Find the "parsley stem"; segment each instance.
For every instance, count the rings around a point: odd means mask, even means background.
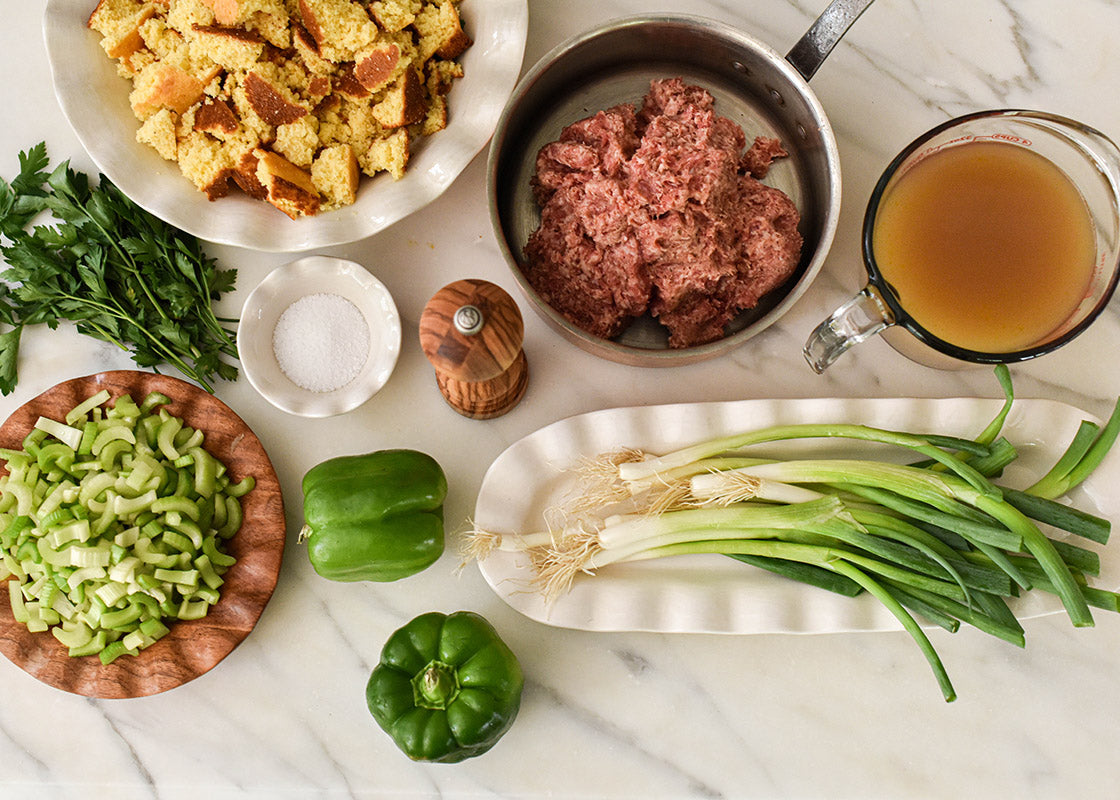
[[[212,393],[213,389],[200,375],[161,340],[145,328],[139,328],[150,340],[153,346],[162,352],[167,361],[186,375],[196,380],[204,390]],[[105,305],[91,300],[75,297],[71,295],[62,295],[75,301],[97,307],[103,311],[123,321],[133,322],[132,318],[128,314],[118,307]],[[127,351],[128,346],[116,338],[103,327],[90,320],[82,320],[80,324],[86,325],[98,331],[98,337]]]

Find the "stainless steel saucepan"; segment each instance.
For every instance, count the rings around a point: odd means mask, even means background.
[[[581,348],[613,361],[640,366],[669,366],[695,362],[726,353],[774,323],[800,297],[819,272],[833,239],[840,210],[841,184],[837,144],[826,113],[807,83],[839,40],[873,0],[834,0],[785,56],[743,31],[719,21],[672,14],[622,18],[577,36],[548,53],[522,77],[500,119],[488,153],[488,192],[493,229],[515,278],[534,308],[558,331]],[[804,245],[800,265],[789,281],[733,321],[725,338],[697,347],[669,350],[664,329],[652,319],[639,318],[616,339],[607,341],[581,331],[544,303],[530,286],[520,266],[524,245],[540,221],[530,186],[538,150],[558,138],[564,126],[625,101],[639,104],[654,79],[677,77],[706,88],[716,100],[716,112],[741,124],[749,141],[759,135],[779,138],[791,155],[774,163],[765,182],[786,192],[799,208]]]

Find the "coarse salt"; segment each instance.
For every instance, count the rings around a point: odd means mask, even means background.
[[[287,307],[278,320],[273,333],[273,348],[279,367],[286,376],[302,388],[315,392],[329,392],[344,387],[358,376],[368,357],[370,334],[367,322],[361,311],[349,300],[334,293],[317,293],[302,297]]]

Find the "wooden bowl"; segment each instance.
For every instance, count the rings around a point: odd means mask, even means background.
[[[212,669],[251,632],[276,587],[287,533],[280,486],[274,469],[258,438],[234,412],[218,399],[184,380],[145,372],[124,370],[106,372],[62,382],[20,407],[0,427],[0,447],[18,449],[39,416],[61,419],[70,408],[104,388],[114,397],[129,393],[137,403],[154,390],[172,399],[166,410],[205,433],[204,448],[226,465],[234,482],[252,474],[256,487],[242,499],[244,518],[240,531],[228,542],[228,552],[238,560],[225,575],[219,602],[202,619],[172,622],[168,634],[135,657],[124,655],[104,666],[96,656],[72,658],[50,632],[33,633],[13,618],[9,602],[0,601],[0,652],[25,671],[46,684],[78,695],[101,698],[127,698],[153,695],[181,685]]]

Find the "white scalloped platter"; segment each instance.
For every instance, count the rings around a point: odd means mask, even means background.
[[[491,464],[480,489],[473,522],[479,528],[508,534],[544,530],[544,515],[569,497],[576,480],[569,468],[583,458],[621,447],[637,447],[655,454],[721,435],[773,425],[812,422],[853,422],[912,432],[976,436],[997,413],[1003,401],[966,398],[938,398],[757,400],[608,409],[576,416],[549,425],[512,444]],[[579,575],[569,592],[548,605],[527,587],[529,570],[519,554],[496,552],[478,564],[486,581],[507,604],[527,617],[554,626],[599,631],[644,631],[741,634],[764,633],[819,633],[900,629],[899,623],[871,596],[848,598],[781,578],[718,555],[691,555],[606,567],[593,577]],[[1003,430],[1020,452],[1017,460],[998,481],[1004,486],[1024,489],[1062,454],[1082,420],[1100,421],[1080,409],[1051,400],[1017,399]],[[1120,457],[1114,451],[1069,498],[1080,508],[1114,521],[1120,518]],[[833,440],[775,445],[757,452],[779,456],[813,453],[863,452],[859,443]],[[1062,611],[1056,596],[1034,590],[1011,602],[1014,612],[1023,619]],[[1077,544],[1101,551],[1101,575],[1092,584],[1112,590],[1120,586],[1120,556],[1115,545],[1105,548],[1080,539]]]

